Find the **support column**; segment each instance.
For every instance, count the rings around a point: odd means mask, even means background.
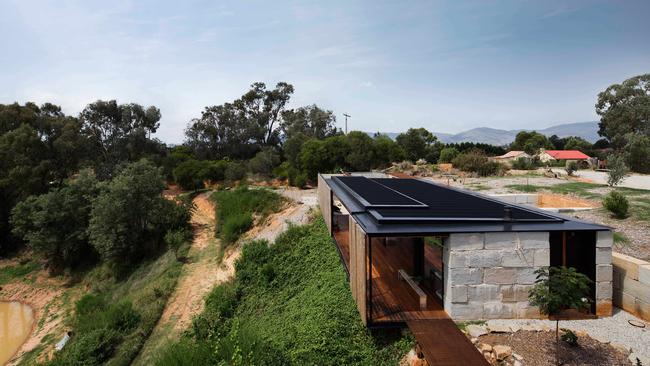
[[[423,277],[424,273],[424,238],[420,237],[413,239],[413,277]]]

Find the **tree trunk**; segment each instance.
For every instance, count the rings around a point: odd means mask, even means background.
[[[556,365],[560,365],[559,358],[559,321],[560,320],[556,319]]]

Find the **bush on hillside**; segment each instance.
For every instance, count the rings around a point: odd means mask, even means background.
[[[226,245],[235,242],[241,235],[251,228],[254,222],[254,215],[264,218],[271,213],[277,211],[281,206],[284,200],[279,194],[267,189],[250,189],[244,185],[232,190],[224,190],[216,192],[213,196],[217,203],[216,207],[217,225],[217,232]]]
[[[11,220],[14,234],[26,241],[30,249],[47,261],[47,265],[52,273],[56,273],[65,268],[72,268],[96,258],[96,254],[93,248],[89,243],[87,230],[89,222],[92,205],[91,201],[98,195],[99,190],[97,181],[90,171],[86,170],[81,172],[75,179],[68,180],[61,188],[55,189],[46,194],[38,196],[31,196],[14,207]]]
[[[195,321],[192,332],[179,342],[167,348],[157,360],[156,365],[242,364],[249,365],[395,365],[413,345],[412,337],[401,335],[381,337],[381,332],[370,333],[362,323],[356,306],[349,290],[344,271],[323,220],[319,219],[312,224],[291,228],[280,236],[271,247],[265,240],[246,244],[237,263],[234,282],[218,285],[208,297],[204,311]],[[187,357],[181,357],[186,352],[193,352]]]
[[[453,159],[452,163],[454,167],[463,171],[476,173],[480,176],[488,176],[500,174],[502,168],[501,164],[489,160],[487,156],[480,150],[473,149],[459,155]]]
[[[173,171],[174,180],[182,189],[187,190],[193,190],[200,189],[204,187],[203,178],[199,172],[203,167],[204,163],[200,161],[196,160],[187,160],[187,161],[180,163]]]
[[[225,180],[232,183],[232,182],[244,180],[247,170],[245,164],[242,162],[230,162],[227,167],[225,171]]]
[[[622,194],[616,191],[612,191],[604,197],[603,202],[603,206],[609,211],[617,218],[622,219],[626,218],[628,215],[629,207],[629,203],[626,197]]]
[[[281,160],[279,155],[277,151],[273,148],[267,147],[258,152],[248,163],[250,171],[255,174],[258,174],[266,176],[270,176],[273,171],[273,169],[279,165]]]

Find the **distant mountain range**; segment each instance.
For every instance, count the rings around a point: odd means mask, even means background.
[[[523,129],[515,130],[506,130],[483,127],[479,127],[455,134],[431,132],[441,141],[445,143],[453,143],[468,142],[485,143],[495,145],[505,145],[513,142],[518,132],[523,131]],[[557,135],[558,137],[579,136],[590,142],[595,142],[600,138],[598,134],[598,122],[593,121],[589,122],[583,122],[563,124],[557,125],[543,129],[537,129],[536,131],[547,136]],[[383,133],[394,139],[400,133]]]

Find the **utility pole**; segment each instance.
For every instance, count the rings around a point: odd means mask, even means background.
[[[342,114],[345,116],[345,132],[346,136],[348,132],[348,118],[351,117],[351,116],[345,113]]]

